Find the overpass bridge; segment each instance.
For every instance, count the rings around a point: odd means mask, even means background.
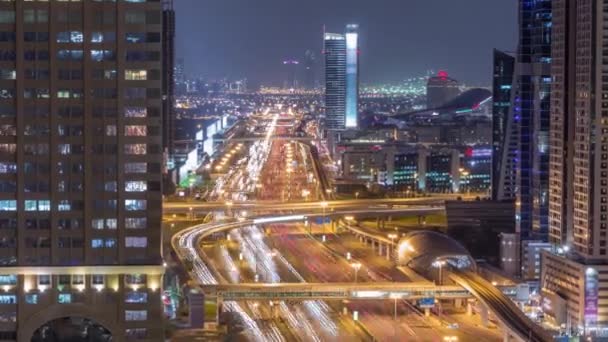
[[[173,246],[181,260],[190,262],[192,266],[190,272],[193,277],[205,291],[215,292],[219,299],[228,298],[235,300],[260,299],[297,299],[328,298],[345,299],[356,297],[362,292],[367,295],[378,295],[376,299],[391,298],[391,292],[394,299],[408,296],[413,299],[420,298],[453,298],[474,296],[498,317],[506,333],[505,340],[512,336],[521,341],[543,342],[552,340],[550,334],[534,323],[521,312],[506,294],[489,283],[472,271],[458,270],[454,267],[454,273],[450,268],[449,278],[459,285],[453,289],[442,286],[434,289],[425,287],[430,285],[417,285],[413,287],[404,287],[404,284],[373,284],[368,286],[380,286],[363,291],[363,284],[331,284],[327,285],[315,284],[299,284],[284,286],[280,284],[259,284],[251,285],[247,288],[218,283],[217,278],[206,264],[198,247],[202,239],[216,233],[237,229],[253,224],[259,224],[304,221],[307,217],[322,216],[318,212],[306,214],[248,218],[237,221],[223,222],[197,225],[182,231],[173,236],[172,241]],[[436,240],[433,234],[415,234],[407,241],[403,241],[396,247],[399,253],[399,260],[408,260],[415,265],[422,266],[438,260],[442,248],[435,248],[434,242],[445,244],[446,241]],[[353,211],[342,210],[332,213],[344,215]],[[422,243],[423,248],[416,248],[415,243]],[[402,254],[411,254],[406,259]],[[458,257],[462,257],[460,251]],[[382,286],[386,286],[383,292]]]
[[[419,299],[464,299],[473,298],[472,294],[461,286],[455,285],[438,285],[428,282],[399,283],[391,282],[373,282],[368,283],[281,283],[265,284],[255,283],[204,285],[199,287],[209,296],[228,301],[251,300],[365,300],[400,299],[412,300]],[[505,286],[500,289],[505,295],[514,296],[517,289],[513,286]]]

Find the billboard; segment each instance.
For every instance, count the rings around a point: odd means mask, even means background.
[[[431,297],[427,298],[422,298],[418,300],[418,306],[421,308],[433,308],[435,304],[435,298]]]

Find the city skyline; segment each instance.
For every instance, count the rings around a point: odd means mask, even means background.
[[[491,85],[492,55],[493,47],[513,52],[516,47],[516,2],[489,3],[485,1],[475,0],[466,6],[442,0],[407,3],[391,0],[383,0],[381,6],[370,7],[366,1],[349,1],[339,0],[328,3],[318,0],[287,4],[281,1],[265,0],[257,2],[257,6],[250,6],[248,1],[203,2],[188,0],[178,0],[174,5],[178,16],[176,54],[185,60],[188,74],[209,78],[248,78],[252,83],[281,86],[285,77],[280,67],[284,59],[304,59],[305,52],[310,49],[317,54],[317,69],[321,70],[323,31],[333,32],[350,23],[360,24],[361,66],[361,82],[365,84],[392,83],[411,77],[424,74],[427,70],[446,70],[456,79],[468,84]],[[191,43],[189,32],[197,32],[196,44]]]

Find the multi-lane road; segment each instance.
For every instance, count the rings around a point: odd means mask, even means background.
[[[400,199],[328,200],[321,169],[308,145],[287,139],[273,139],[274,135],[287,136],[293,132],[287,117],[276,110],[268,109],[261,118],[254,120],[252,129],[264,138],[248,144],[238,143],[248,153],[229,164],[230,157],[223,159],[218,166],[228,168],[211,193],[209,202],[191,201],[165,203],[165,214],[189,214],[200,217],[210,212],[214,219],[211,223],[197,225],[180,231],[172,239],[173,246],[181,260],[186,264],[193,279],[201,285],[234,284],[245,282],[275,283],[282,282],[340,282],[409,281],[408,276],[396,269],[393,261],[374,254],[372,250],[360,244],[350,235],[334,235],[327,232],[324,240],[309,234],[311,227],[303,227],[303,220],[317,216],[331,216],[335,218],[356,215],[415,215],[422,216],[442,211],[444,202],[461,196],[453,195]],[[259,341],[317,341],[366,340],[372,335],[385,342],[401,337],[409,340],[434,341],[453,336],[466,340],[473,338],[482,341],[500,340],[498,333],[476,325],[472,318],[449,315],[440,319],[424,317],[420,311],[410,303],[395,299],[394,303],[377,302],[327,303],[317,300],[298,302],[259,302],[253,301],[224,303],[223,309],[245,326],[248,339]],[[456,332],[444,325],[446,321],[459,323],[461,327]],[[360,323],[356,325],[350,314],[354,311],[360,313]],[[514,331],[521,329],[523,320],[513,326]],[[217,240],[220,232],[226,234],[227,240]],[[471,291],[483,292],[473,284]],[[215,243],[206,243],[212,235]]]

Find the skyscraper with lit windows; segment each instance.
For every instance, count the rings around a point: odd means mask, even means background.
[[[359,66],[358,29],[358,25],[347,25],[345,34],[325,33],[324,38],[325,70],[326,87],[325,90],[325,103],[326,119],[325,126],[327,130],[342,130],[350,128],[356,128],[358,125],[358,104],[359,82]]]
[[[5,290],[0,297],[0,317],[0,340],[28,341],[53,332],[63,340],[70,340],[65,331],[84,331],[91,338],[112,335],[116,341],[130,340],[157,341],[162,339],[160,289],[163,270],[160,252],[162,133],[162,10],[160,1],[128,0],[104,1],[22,1],[0,1],[0,286]]]
[[[564,312],[557,312],[553,315],[563,319],[556,324],[569,324],[573,331],[603,337],[608,331],[608,304],[603,300],[608,294],[608,205],[608,72],[606,68],[608,37],[605,28],[608,23],[608,4],[604,2],[563,0],[553,0],[552,79],[550,145],[550,185],[549,240],[554,246],[553,251],[543,253],[541,275],[542,294],[546,303],[565,302]]]

